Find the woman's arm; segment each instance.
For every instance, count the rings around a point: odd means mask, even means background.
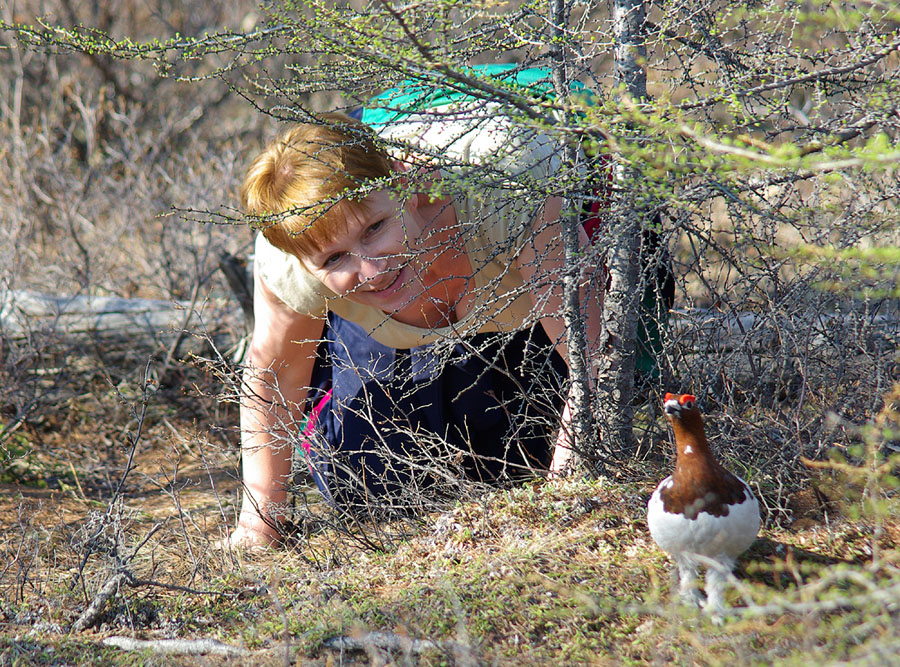
[[[517,259],[517,265],[526,283],[533,286],[530,295],[537,314],[546,333],[564,360],[569,363],[565,321],[563,313],[564,299],[562,277],[565,271],[564,230],[559,218],[562,202],[560,198],[549,198],[534,224],[535,235],[520,253]],[[588,345],[588,369],[592,368],[591,359],[597,352],[602,326],[603,283],[587,275],[580,289],[580,302],[585,313],[585,332]],[[551,465],[551,472],[561,472],[570,459],[572,454],[570,437],[571,407],[567,398],[561,417],[561,424]],[[590,244],[586,232],[579,227],[580,247],[587,248]]]
[[[243,381],[240,409],[243,491],[242,505],[237,527],[230,538],[232,544],[253,545],[267,545],[279,540],[274,523],[278,507],[284,505],[291,466],[293,431],[298,428],[313,368],[317,342],[321,338],[324,324],[323,320],[297,313],[280,301],[254,272],[254,307],[255,323]]]

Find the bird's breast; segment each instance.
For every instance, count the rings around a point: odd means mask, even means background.
[[[666,511],[675,514],[683,514],[689,518],[694,518],[702,512],[721,517],[727,516],[730,507],[738,504],[754,496],[748,486],[739,478],[720,467],[700,467],[680,466],[676,471],[668,484],[660,486],[660,495]]]
[[[713,558],[724,554],[734,559],[752,544],[759,530],[760,518],[757,500],[747,486],[744,500],[737,503],[726,505],[724,514],[718,515],[702,510],[690,517],[683,512],[670,512],[663,497],[665,491],[670,489],[671,478],[667,478],[659,486],[652,496],[648,505],[648,526],[652,536],[661,549],[672,555],[695,553]]]

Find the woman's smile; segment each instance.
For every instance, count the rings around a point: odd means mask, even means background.
[[[374,287],[369,291],[385,295],[392,293],[395,287],[399,287],[399,280],[404,268],[402,266],[400,269],[395,271],[392,276],[388,277],[389,282],[383,286]]]
[[[408,267],[404,265],[385,276],[381,283],[368,288],[361,288],[346,296],[352,300],[375,302],[371,305],[376,305],[383,310],[388,310],[387,305],[391,304],[401,309],[404,304],[393,304],[395,295],[406,285],[409,272]]]

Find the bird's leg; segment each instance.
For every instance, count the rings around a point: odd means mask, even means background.
[[[705,601],[703,594],[700,590],[698,584],[698,570],[697,565],[692,559],[682,556],[675,559],[679,578],[679,596],[687,604],[699,607],[703,605]]]
[[[720,556],[719,558],[711,559],[707,567],[706,580],[707,601],[703,610],[714,615],[722,615],[725,611],[725,596],[727,580],[734,565],[733,560],[725,556]]]

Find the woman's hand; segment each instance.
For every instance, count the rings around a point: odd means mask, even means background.
[[[292,432],[298,429],[303,417],[302,408],[311,376],[317,346],[323,332],[323,321],[295,312],[279,300],[255,273],[254,305],[255,325],[244,371],[240,407],[243,486],[242,507],[237,526],[229,538],[220,542],[221,546],[270,546],[281,541],[271,520],[263,517],[283,506],[290,481]]]
[[[565,404],[561,417],[561,423],[557,434],[555,447],[549,471],[549,476],[551,479],[564,476],[569,470],[574,462],[571,438],[571,413],[568,399]]]
[[[280,536],[275,528],[265,521],[257,514],[247,514],[242,512],[237,526],[230,536],[215,543],[215,547],[224,549],[230,547],[249,549],[270,547],[274,547],[281,543]]]
[[[559,198],[550,197],[533,224],[534,236],[523,248],[515,260],[526,284],[536,286],[530,290],[533,307],[548,337],[555,345],[558,352],[571,368],[567,340],[562,283],[558,278],[567,272],[563,240],[564,230],[559,218],[562,202]],[[591,357],[601,353],[598,349],[602,328],[603,281],[597,281],[597,265],[591,270],[583,271],[579,302],[584,305],[584,330],[588,347],[587,364],[592,369]],[[574,464],[571,395],[565,403],[550,469],[550,477],[557,477],[565,474]],[[588,249],[591,244],[586,232],[579,226],[579,242],[582,249]]]

